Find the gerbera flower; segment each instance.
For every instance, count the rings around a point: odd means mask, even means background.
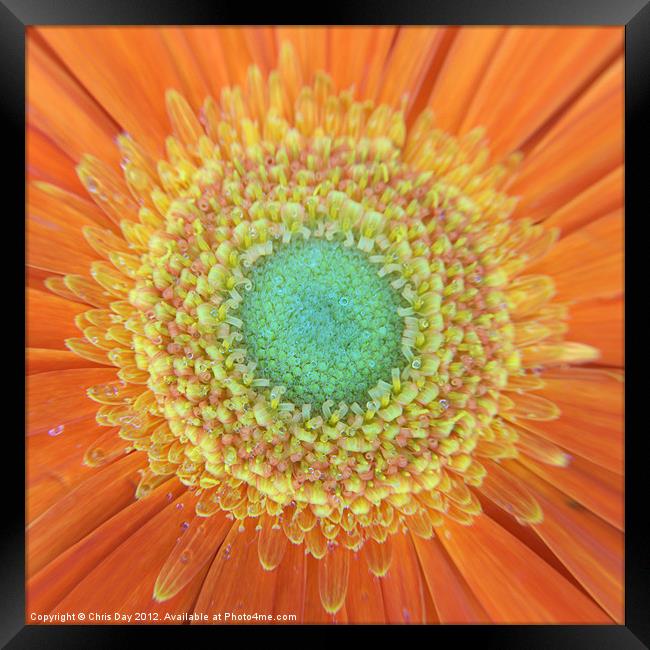
[[[420,28],[307,29],[43,28],[30,31],[28,41],[28,216],[28,613],[145,612],[147,620],[166,622],[165,614],[295,615],[297,622],[622,622],[622,602],[622,29]]]

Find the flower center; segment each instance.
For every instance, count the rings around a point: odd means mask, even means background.
[[[256,363],[259,375],[287,389],[283,396],[297,404],[310,404],[319,411],[325,401],[365,404],[370,398],[368,391],[381,380],[390,381],[392,368],[403,366],[401,339],[404,323],[397,310],[406,304],[390,284],[389,275],[379,276],[380,266],[372,263],[364,253],[341,242],[311,237],[307,240],[296,238],[279,248],[273,255],[260,258],[250,272],[251,290],[244,293],[239,315],[243,322],[244,343],[250,359]]]

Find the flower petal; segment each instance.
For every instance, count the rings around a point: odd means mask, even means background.
[[[412,536],[412,540],[415,546],[422,570],[433,600],[440,622],[453,624],[466,623],[483,623],[491,621],[486,612],[478,601],[465,581],[461,576],[436,537],[430,540],[424,540],[416,536]]]
[[[516,421],[520,419],[539,421],[551,421],[555,420],[559,417],[561,412],[555,403],[539,395],[532,393],[524,393],[520,394],[509,392],[508,396],[512,403],[512,407],[502,411],[501,415],[507,419]]]
[[[36,31],[41,36],[85,87],[115,121],[156,156],[162,155],[164,142],[169,130],[163,101],[165,90],[170,87],[184,88],[171,56],[158,29],[154,27],[135,27],[126,29],[118,27],[99,27],[91,29],[59,27],[41,27]],[[88,150],[87,146],[76,153],[75,160]],[[90,50],[94,56],[86,56]]]
[[[327,59],[328,39],[332,34],[329,28],[313,27],[279,27],[275,29],[277,42],[291,42],[301,69],[303,80],[307,83],[312,83],[316,72],[325,70],[327,66]],[[339,56],[343,56],[345,50],[336,48],[333,49]],[[347,40],[354,41],[351,33]]]
[[[28,287],[26,293],[27,319],[27,345],[36,348],[48,348],[60,350],[65,350],[64,339],[78,335],[79,331],[74,323],[74,319],[76,315],[86,310],[87,306],[67,300],[53,294]]]
[[[62,370],[81,368],[96,367],[98,368],[102,366],[93,362],[86,360],[71,352],[56,350],[45,348],[30,348],[26,349],[26,374],[34,374]]]
[[[391,566],[392,558],[392,536],[389,536],[383,543],[379,543],[372,539],[367,540],[364,546],[365,556],[370,572],[378,577],[384,577]]]
[[[623,60],[620,56],[579,99],[561,117],[553,127],[533,149],[522,165],[521,172],[513,183],[507,187],[508,193],[523,196],[514,213],[538,221],[552,214],[568,201],[620,166],[623,161],[622,127],[623,123]]]
[[[170,500],[182,493],[184,488],[177,479],[171,479],[151,493],[150,498],[138,500],[122,510],[93,530],[85,537],[59,555],[29,580],[26,589],[28,609],[35,611],[50,611],[83,579],[94,569],[114,550],[169,504]]]
[[[321,603],[326,611],[331,614],[335,614],[342,606],[345,601],[348,588],[350,558],[351,552],[342,546],[330,547],[324,558],[319,561],[318,570],[318,580]]]
[[[616,28],[585,29],[572,27],[558,30],[530,27],[512,27],[507,30],[500,46],[492,58],[483,79],[479,80],[463,129],[468,130],[481,123],[492,135],[491,151],[497,158],[524,145],[531,136],[579,94],[613,57],[623,53],[623,30]]]
[[[96,422],[93,414],[74,423],[70,423],[65,427],[52,428],[49,435],[45,434],[28,436],[26,443],[26,521],[30,522],[39,516],[79,484],[92,475],[92,471],[82,463],[84,449],[101,435],[103,430]]]
[[[72,159],[77,160],[85,153],[92,153],[115,165],[119,164],[119,153],[114,144],[114,139],[120,129],[102,109],[103,103],[98,104],[68,72],[48,54],[36,37],[28,38],[27,59],[27,92],[28,122],[40,131],[48,135],[56,145]],[[80,59],[93,60],[82,53]],[[94,50],[92,46],[84,52]]]
[[[43,373],[29,376],[27,380],[27,427],[28,435],[47,433],[50,429],[74,423],[88,418],[96,412],[97,404],[88,399],[85,391],[88,386],[113,380],[116,372],[111,368],[83,368]]]
[[[226,518],[224,512],[219,512],[208,518],[196,516],[190,521],[189,526],[174,548],[160,571],[154,586],[154,599],[158,602],[168,601],[183,589],[201,570],[205,565],[211,563],[221,544],[232,526],[232,521]]]
[[[181,89],[195,107],[199,107],[210,92],[208,83],[197,63],[196,54],[187,37],[187,30],[179,27],[159,27],[158,30],[173,62],[182,84]]]
[[[516,463],[512,463],[508,468],[526,482],[539,501],[544,512],[544,521],[532,528],[603,608],[620,624],[624,617],[623,579],[624,573],[624,539],[622,533],[584,509],[576,509],[562,493],[550,484],[542,480]]]
[[[444,526],[449,535],[443,533],[439,538],[471,589],[494,622],[511,624],[516,623],[525,624],[551,622],[578,623],[609,623],[610,619],[597,605],[547,564],[529,548],[484,514],[476,518],[471,528],[447,521]]]
[[[155,579],[181,532],[181,524],[193,510],[196,498],[186,490],[175,501],[169,502],[167,495],[171,490],[172,498],[178,493],[165,485],[164,508],[147,520],[99,563],[59,602],[55,611],[89,611],[130,613],[147,611],[152,606],[159,615],[167,611],[179,611],[178,603],[187,599],[187,591],[165,603],[156,603],[152,598]],[[189,589],[189,597],[195,599],[199,584],[192,584],[193,589]],[[160,492],[157,492],[155,509],[159,508]],[[110,585],[110,589],[98,589],[96,585]]]
[[[225,538],[209,571],[195,606],[195,612],[214,613],[228,612],[236,615],[272,612],[275,589],[278,574],[274,571],[268,572],[263,569],[257,557],[257,532],[253,521],[247,521],[244,530],[240,532],[238,523],[234,524]],[[250,624],[256,621],[239,621]]]
[[[417,555],[409,534],[398,532],[390,538],[395,558],[385,576],[381,577],[381,582],[385,613],[387,623],[422,623],[437,620],[435,612],[427,610],[427,596],[428,590],[419,564]]]
[[[320,565],[323,560],[316,560],[312,555],[305,555],[306,572],[303,621],[307,624],[324,623],[347,623],[347,611],[344,603],[338,611],[333,614],[326,611],[322,602],[320,582]],[[341,550],[348,554],[347,549],[342,548]]]
[[[622,297],[610,299],[595,299],[587,301],[583,301],[571,306],[568,324],[567,338],[581,341],[600,350],[600,363],[607,366],[622,367],[624,363],[624,301]]]
[[[287,538],[280,526],[276,522],[276,518],[264,515],[260,517],[259,524],[261,528],[258,540],[258,552],[259,560],[264,568],[268,571],[274,570],[281,563],[285,553],[288,542]]]
[[[353,554],[350,560],[349,587],[346,599],[346,608],[349,623],[374,624],[383,624],[385,620],[384,606],[380,579],[369,572],[365,558],[365,549],[363,548],[357,553]]]
[[[521,523],[532,524],[540,523],[544,519],[543,511],[535,498],[527,488],[524,483],[497,463],[487,460],[483,462],[487,471],[480,488],[481,493],[507,512],[511,514]]]
[[[445,59],[428,102],[435,113],[435,125],[452,133],[457,132],[483,78],[496,50],[500,47],[501,41],[506,33],[503,27],[487,27],[477,28],[463,27],[458,32]]]
[[[527,468],[571,497],[577,502],[576,507],[584,506],[616,528],[623,531],[624,525],[624,516],[623,477],[610,472],[579,457],[574,457],[567,468],[559,468],[541,464],[527,457],[522,457],[517,460]]]
[[[306,558],[303,545],[288,544],[281,565],[275,569],[277,573],[277,585],[282,585],[275,591],[273,610],[275,615],[295,614],[297,623],[303,622],[303,615],[306,586]]]
[[[543,222],[547,227],[559,227],[563,238],[601,217],[613,212],[624,204],[623,192],[624,188],[623,166],[621,165],[588,187],[574,198],[561,207]]]
[[[146,465],[146,457],[142,454],[131,454],[115,462],[110,464],[98,471],[70,492],[29,525],[27,532],[27,563],[29,575],[33,575],[59,554],[132,502],[139,477],[136,471]]]
[[[84,189],[74,171],[74,160],[62,150],[45,134],[31,124],[28,123],[26,140],[27,148],[27,174],[31,180],[37,180],[53,184],[69,192],[79,194],[83,193]]]
[[[560,240],[553,250],[542,260],[534,266],[534,272],[552,274],[555,283],[557,300],[575,300],[579,301],[597,298],[611,298],[621,295],[623,291],[623,215],[620,209],[592,222]]]
[[[400,27],[390,52],[378,96],[376,100],[378,104],[398,105],[403,96],[408,95],[407,110],[413,107],[423,86],[426,88],[425,101],[428,96],[438,70],[455,34],[453,29],[416,27]]]

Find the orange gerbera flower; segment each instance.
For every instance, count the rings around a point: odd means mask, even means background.
[[[496,28],[37,28],[28,34],[28,392],[27,493],[28,621],[62,621],[69,612],[88,612],[86,622],[183,621],[275,621],[406,622],[623,622],[622,235],[623,29],[619,28]]]

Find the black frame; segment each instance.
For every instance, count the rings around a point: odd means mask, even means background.
[[[331,2],[322,7],[331,11],[310,17],[269,5],[255,9],[256,24],[312,24],[571,25],[616,25],[625,26],[625,182],[626,212],[641,214],[648,204],[643,193],[649,141],[640,125],[650,104],[650,3],[646,0],[492,0],[484,3],[473,0],[456,0],[447,4],[411,0],[407,6],[385,0],[375,0],[333,12]],[[232,7],[197,0],[21,0],[0,0],[0,32],[2,91],[1,101],[3,137],[11,136],[11,159],[7,146],[3,150],[6,168],[2,176],[13,175],[6,184],[16,209],[5,215],[5,223],[17,229],[15,240],[24,242],[24,231],[17,216],[25,211],[25,28],[30,25],[101,24],[163,25],[184,24],[247,24],[254,14],[232,11]],[[432,643],[478,643],[492,647],[597,649],[650,647],[650,561],[642,522],[647,514],[645,506],[647,465],[643,452],[644,429],[626,434],[626,458],[625,625],[601,626],[427,626],[426,633]],[[50,647],[74,648],[113,647],[133,638],[144,640],[142,634],[159,633],[162,626],[146,626],[147,632],[135,626],[25,626],[24,541],[24,501],[13,502],[15,490],[7,480],[4,507],[12,513],[4,518],[0,574],[3,596],[0,611],[0,644],[13,648]],[[626,422],[633,421],[643,383],[632,379],[626,389]],[[4,427],[15,459],[24,454],[23,439],[17,435],[21,426]],[[211,633],[211,628],[166,626],[162,630],[170,641],[173,634]],[[6,384],[18,393],[12,404],[24,403],[24,385],[14,381]],[[626,318],[626,337],[644,319]],[[626,266],[632,263],[633,240],[626,239]],[[17,484],[25,477],[18,462],[4,464],[18,473]],[[22,353],[15,345],[17,373],[24,364]],[[647,327],[632,338],[633,342],[647,340]],[[17,304],[24,303],[24,294],[16,279]],[[625,373],[633,375],[638,362],[635,357]],[[211,639],[222,641],[223,628]],[[11,245],[12,252],[21,251],[19,246]],[[24,327],[18,330],[18,341],[24,333]],[[348,626],[346,636],[356,631]],[[627,273],[633,280],[637,274]]]

